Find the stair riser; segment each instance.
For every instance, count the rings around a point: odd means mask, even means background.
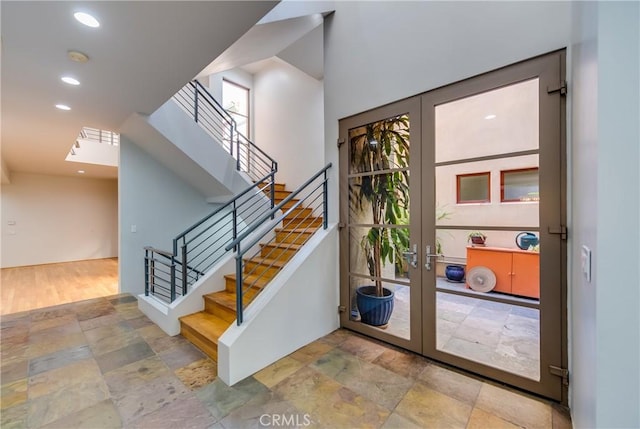
[[[276,240],[278,243],[297,244],[303,244],[311,237],[312,233],[310,232],[301,233],[291,232],[286,232],[276,232]]]
[[[281,191],[281,192],[286,190],[286,185],[284,184],[276,183],[275,186],[275,190],[277,191]],[[270,183],[268,182],[262,182],[258,185],[261,187],[265,186],[269,186],[269,187],[264,190],[265,193],[270,191]]]
[[[281,261],[287,261],[293,257],[297,251],[296,250],[277,247],[263,247],[261,251],[261,256],[265,258],[274,259]]]
[[[286,217],[283,222],[283,228],[296,229],[311,227],[318,227],[322,226],[323,222],[321,218],[298,219]]]
[[[181,323],[181,335],[184,337],[201,350],[211,358],[217,362],[218,358],[217,348],[217,344],[203,337],[198,332],[194,330],[188,325],[182,322]]]
[[[285,211],[287,210],[297,203],[297,200],[293,199],[287,202],[282,206],[282,210]],[[275,202],[276,205],[280,203],[283,200],[278,201],[277,199]]]
[[[289,213],[285,218],[285,219],[290,218],[304,219],[305,218],[312,217],[312,209],[310,208],[301,207],[297,207]]]
[[[272,277],[276,275],[280,269],[279,267],[265,265],[249,261],[245,263],[244,272],[251,275],[260,275],[264,274]]]
[[[287,197],[292,193],[288,191],[278,190],[276,188],[275,195],[275,200],[277,201],[281,201]],[[269,192],[268,196],[269,194],[270,196],[270,191],[266,191]]]
[[[235,311],[228,308],[228,307],[221,305],[213,300],[207,297],[203,297],[205,302],[205,311],[209,313],[213,314],[230,323],[233,323],[236,319],[237,316]]]
[[[243,285],[244,286],[243,290],[245,291],[250,287],[249,291],[255,291],[253,290],[259,291],[254,293],[254,295],[264,288],[265,284],[256,282],[255,284],[251,281],[245,281]],[[228,292],[235,293],[236,289],[236,279],[225,279],[225,287]],[[264,279],[265,283],[272,278],[269,276],[265,275]]]

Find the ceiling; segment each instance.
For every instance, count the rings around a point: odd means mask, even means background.
[[[124,2],[2,1],[0,5],[1,23],[1,121],[3,182],[8,171],[60,175],[78,175],[77,170],[84,169],[87,177],[116,178],[117,168],[64,162],[66,156],[83,126],[117,131],[126,118],[135,112],[150,114],[229,47],[276,5],[277,1]],[[75,11],[91,12],[101,23],[100,28],[88,28],[72,18]],[[72,49],[88,54],[90,60],[83,64],[70,61],[66,53]],[[75,87],[60,82],[62,75],[73,75],[82,84]],[[72,111],[62,111],[53,107],[59,103],[70,105]]]

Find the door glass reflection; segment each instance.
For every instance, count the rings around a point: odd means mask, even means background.
[[[350,319],[405,339],[410,339],[410,322],[408,260],[404,257],[410,246],[409,214],[410,210],[409,185],[410,138],[409,115],[403,114],[353,128],[349,132],[349,169],[348,178],[349,200],[349,249]]]
[[[436,106],[436,154],[436,251],[441,255],[436,264],[436,348],[441,351],[536,380],[540,379],[540,274],[539,211],[538,78]]]

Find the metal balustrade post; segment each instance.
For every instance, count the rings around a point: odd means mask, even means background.
[[[173,256],[171,257],[170,278],[171,282],[170,289],[171,287],[170,294],[170,301],[172,302],[175,300],[176,296],[176,288],[175,257]]]
[[[187,261],[187,248],[186,244],[181,247],[182,251],[182,294],[183,296],[187,294],[187,266],[188,268]]]
[[[237,237],[238,231],[237,209],[237,206],[236,201],[233,202],[232,217],[232,229],[233,241],[235,241]],[[236,248],[234,248],[235,252]]]
[[[240,244],[237,247],[238,250],[236,256],[236,301],[237,323],[238,327],[242,324],[243,320],[243,293],[242,289],[243,279],[242,275],[243,273],[242,260],[242,256],[240,250]]]
[[[233,157],[234,153],[233,147],[234,145],[234,139],[235,129],[233,121],[232,123],[231,121],[230,125],[229,150],[231,156]]]
[[[239,133],[235,133],[237,134],[236,143],[236,167],[237,171],[241,171],[241,157],[240,144],[240,140]]]
[[[198,111],[199,107],[198,104],[199,100],[198,99],[198,95],[199,91],[198,91],[197,87],[194,87],[194,118],[195,122],[198,122]]]
[[[149,251],[145,249],[145,263],[144,267],[145,273],[145,296],[149,296],[149,260],[148,255],[149,257]]]
[[[150,270],[150,276],[149,280],[150,284],[150,291],[152,295],[155,295],[155,262],[153,252],[151,253]]]
[[[324,176],[323,189],[323,229],[327,230],[328,224],[328,184],[327,171],[325,170]]]
[[[271,207],[269,208],[273,209],[275,205],[275,170],[272,169],[271,178],[270,199],[270,203]],[[275,212],[271,217],[272,221],[275,217]]]

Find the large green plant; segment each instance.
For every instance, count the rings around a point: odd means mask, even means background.
[[[385,228],[377,226],[382,224],[395,225],[409,225],[409,119],[406,114],[392,118],[369,124],[356,130],[350,137],[350,166],[353,173],[364,173],[355,177],[350,184],[351,199],[358,211],[370,210],[373,225],[361,239],[360,245],[365,255],[370,275],[375,277],[376,295],[383,296],[382,277],[382,267],[387,261],[395,264],[396,271],[404,272],[402,254],[409,248],[409,228]]]

